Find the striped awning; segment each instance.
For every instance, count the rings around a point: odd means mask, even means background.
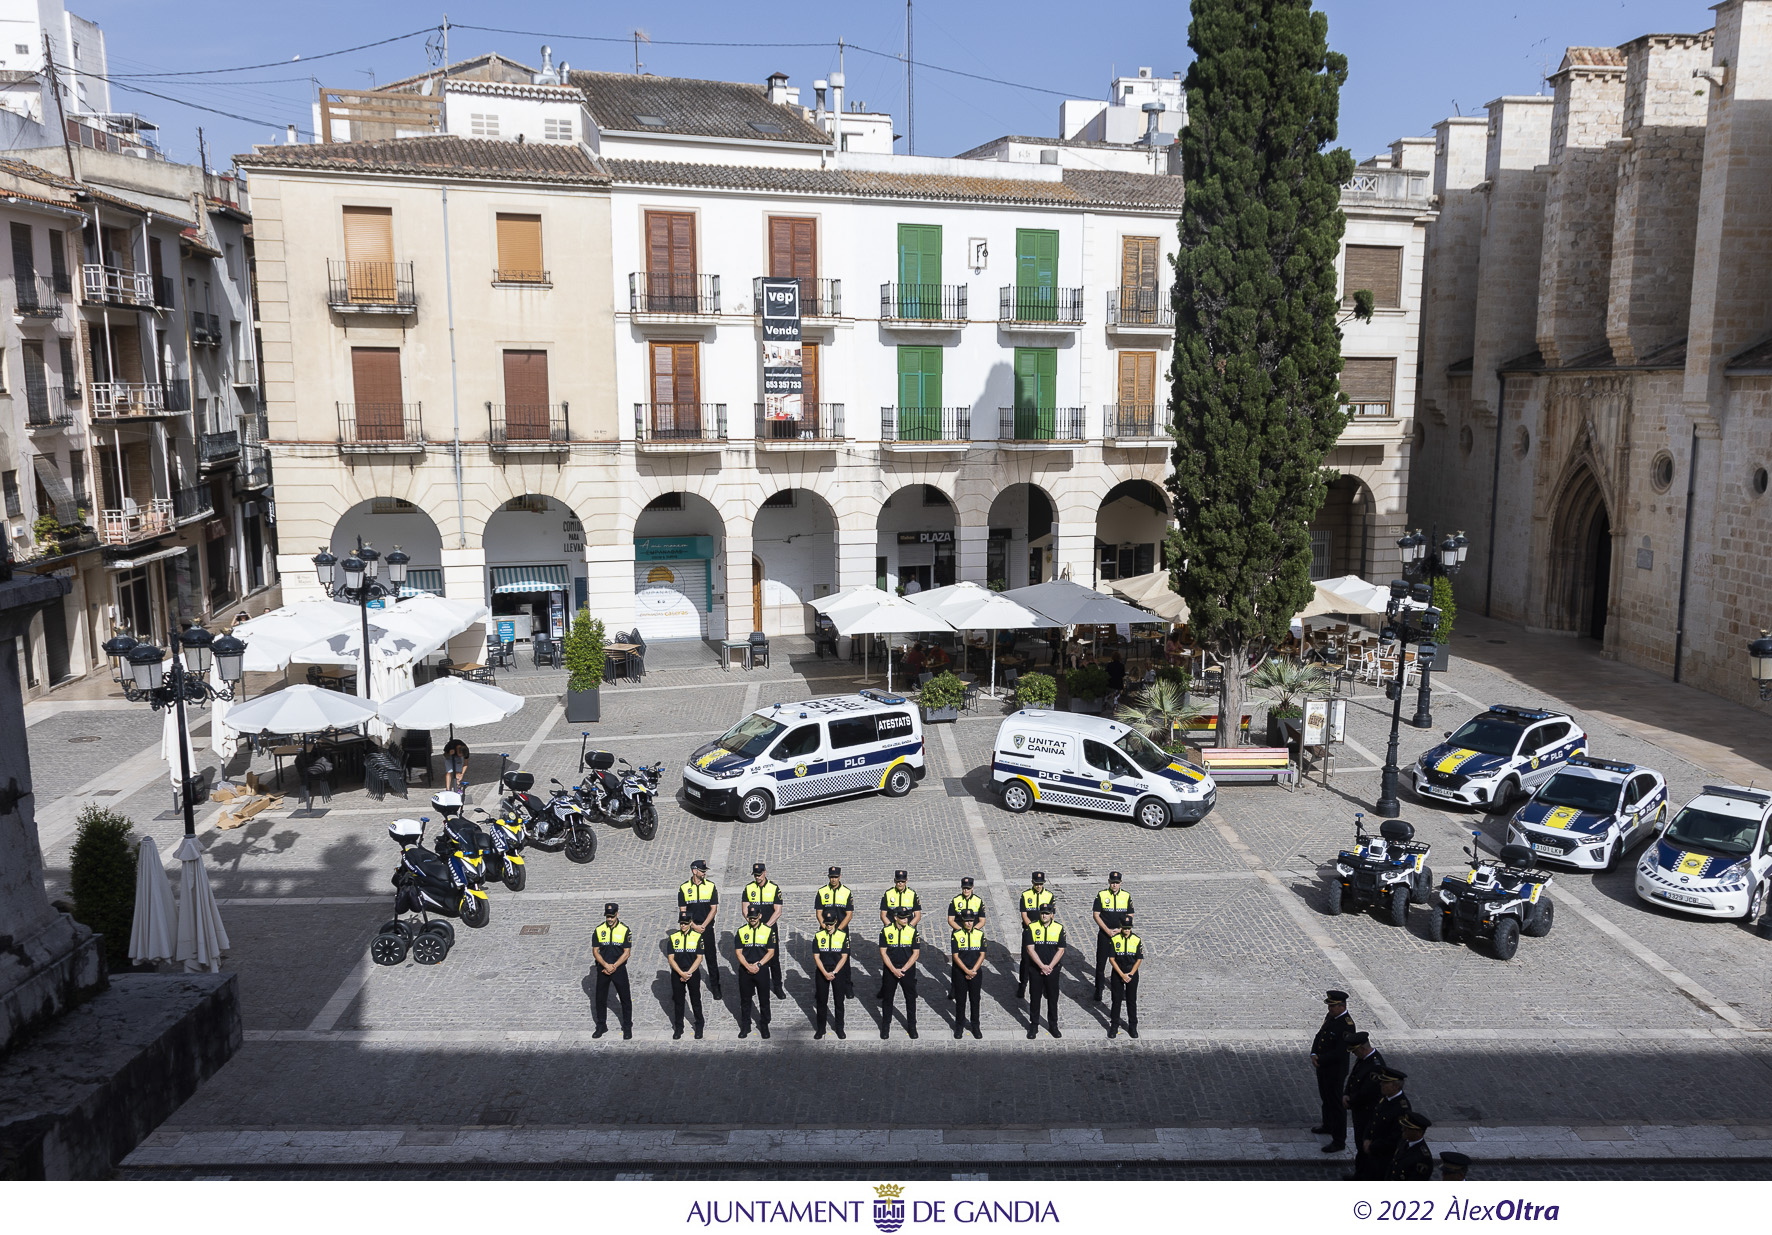
[[[408,568],[406,580],[401,589],[401,598],[421,594],[444,595],[443,576],[441,568]]]
[[[570,590],[566,566],[559,564],[491,568],[492,589],[494,593],[527,593]]]

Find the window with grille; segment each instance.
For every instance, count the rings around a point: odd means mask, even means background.
[[[495,139],[500,136],[498,114],[472,113],[470,117],[471,127],[471,136],[478,138],[486,138]]]
[[[544,140],[568,142],[574,140],[574,122],[569,118],[564,119],[544,119]]]
[[[404,499],[389,497],[377,497],[372,500],[372,514],[399,514],[416,512],[418,508],[412,503]]]
[[[795,506],[794,494],[791,489],[778,491],[763,503],[763,508],[790,508]]]
[[[19,517],[22,513],[21,495],[18,480],[18,471],[9,470],[0,475],[0,480],[3,484],[5,511],[8,517]]]
[[[674,510],[679,511],[684,509],[683,493],[678,491],[662,494],[648,503],[644,509],[648,511],[663,511]]]
[[[1313,580],[1331,578],[1332,533],[1328,530],[1311,530],[1311,555],[1310,576]]]
[[[548,502],[546,497],[541,495],[526,495],[513,498],[504,503],[502,510],[514,512],[546,513],[548,509]]]

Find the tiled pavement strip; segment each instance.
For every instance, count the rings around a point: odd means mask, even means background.
[[[690,1144],[709,1161],[792,1160],[802,1136],[844,1155],[936,1162],[964,1144],[993,1158],[1317,1162],[1312,1087],[1302,1057],[1326,985],[1355,992],[1355,1016],[1412,1075],[1409,1093],[1439,1121],[1432,1141],[1489,1159],[1765,1158],[1772,1077],[1760,1027],[1772,1024],[1771,945],[1734,924],[1689,921],[1637,903],[1628,876],[1561,875],[1552,895],[1567,908],[1551,938],[1525,941],[1513,963],[1424,940],[1419,910],[1403,932],[1364,916],[1324,917],[1317,865],[1348,839],[1351,813],[1373,798],[1389,715],[1381,695],[1362,687],[1349,713],[1353,740],[1329,788],[1229,787],[1205,824],[1151,835],[1110,819],[1042,812],[1010,817],[985,795],[983,770],[998,716],[985,712],[931,730],[929,778],[903,803],[871,798],[777,815],[759,829],[697,819],[667,800],[657,841],[605,829],[592,867],[534,853],[528,892],[495,891],[492,926],[465,932],[442,967],[357,971],[384,904],[392,853],[379,822],[423,810],[423,788],[406,804],[341,792],[320,818],[266,817],[206,838],[240,973],[248,1039],[240,1055],[137,1153],[138,1167],[335,1162],[355,1151],[398,1162],[383,1141],[426,1141],[429,1154],[515,1162],[678,1158]],[[983,1043],[950,1038],[943,963],[923,964],[921,1041],[877,1039],[871,978],[859,974],[846,1043],[810,1041],[806,905],[828,862],[841,862],[867,916],[893,865],[906,865],[931,905],[946,899],[961,873],[979,877],[999,923],[1032,865],[1049,869],[1080,951],[1066,963],[1065,1039],[1027,1042],[1001,947],[989,959]],[[730,961],[724,1009],[710,1008],[708,1040],[671,1042],[653,953],[635,956],[636,1041],[588,1039],[588,937],[600,899],[617,898],[647,946],[667,926],[676,885],[692,856],[709,857],[730,905],[753,856],[766,857],[789,898],[788,1007],[777,1006],[774,1041],[736,1041]],[[661,669],[643,686],[606,688],[599,745],[668,765],[759,701],[840,690],[833,666],[777,650],[780,668],[727,676],[711,668]],[[1087,1003],[1088,900],[1112,865],[1126,870],[1149,951],[1140,1041],[1101,1042],[1105,1024]],[[470,732],[477,780],[492,780],[500,749],[523,755],[540,780],[573,772],[577,730],[554,719],[556,679],[511,673],[500,684],[535,698],[511,722]],[[1553,639],[1589,692],[1595,752],[1649,762],[1670,775],[1676,799],[1696,791],[1706,772],[1670,754],[1665,727],[1629,721],[1632,700],[1596,696],[1616,666]],[[1437,730],[1459,723],[1479,700],[1534,703],[1546,696],[1473,659],[1500,660],[1535,637],[1475,623],[1455,671],[1436,681]],[[141,763],[110,797],[169,847],[177,835],[154,724]],[[1494,821],[1422,807],[1405,797],[1405,809],[1450,871],[1461,834]],[[1761,753],[1733,739],[1706,747],[1685,734],[1681,751],[1722,765]],[[64,880],[66,838],[45,841],[52,885]],[[85,714],[80,727],[102,734],[128,717]],[[48,770],[70,798],[83,769]],[[1405,760],[1430,736],[1404,727]],[[107,741],[104,762],[129,766],[124,747]],[[33,755],[54,724],[33,721]],[[866,1139],[890,1126],[889,1152]],[[1697,712],[1731,708],[1699,695]]]

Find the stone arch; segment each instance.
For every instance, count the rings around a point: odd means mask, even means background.
[[[750,629],[750,519],[741,515],[742,538],[729,535],[729,520],[721,505],[696,489],[663,487],[639,504],[630,497],[627,507],[638,505],[624,525],[632,572],[629,585],[635,624],[649,642],[673,639],[724,637],[730,630]],[[736,613],[744,596],[744,614]]]
[[[1590,458],[1580,456],[1570,464],[1553,500],[1549,535],[1544,624],[1547,629],[1580,634],[1604,640],[1612,591],[1613,556],[1611,504]]]
[[[811,602],[837,590],[839,567],[836,514],[830,502],[814,489],[790,485],[782,487],[763,499],[752,522],[751,553],[761,570],[752,618],[755,628],[772,635],[810,633],[812,620]]]
[[[1376,570],[1379,545],[1376,498],[1369,484],[1358,474],[1344,472],[1327,486],[1323,503],[1310,525],[1312,545],[1311,578],[1333,578],[1351,574],[1370,579],[1383,572]]]
[[[952,486],[919,480],[901,485],[883,498],[876,520],[876,582],[880,582],[880,565],[884,564],[884,586],[890,591],[915,579],[923,591],[958,581],[960,513]]]
[[[377,549],[384,556],[397,547],[409,556],[407,594],[423,591],[444,594],[442,533],[435,519],[418,505],[400,498],[381,496],[359,501],[343,512],[333,526],[328,547],[330,553],[342,562],[356,546],[359,540]]]
[[[986,541],[985,584],[1001,579],[1010,589],[1052,579],[1053,544],[1058,524],[1058,504],[1052,491],[1036,480],[1019,480],[996,491],[985,514]]]
[[[1095,511],[1092,586],[1098,586],[1109,580],[1149,573],[1162,567],[1162,546],[1170,524],[1171,507],[1167,491],[1147,478],[1134,477],[1122,480],[1101,497]]]
[[[491,509],[484,518],[479,537],[484,573],[482,585],[494,619],[527,619],[527,633],[518,621],[517,638],[523,638],[526,633],[547,635],[554,594],[560,593],[567,621],[588,596],[583,523],[575,509],[557,497],[541,493],[514,495]]]

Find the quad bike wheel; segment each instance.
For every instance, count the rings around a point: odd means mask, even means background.
[[[1536,911],[1524,927],[1522,933],[1529,937],[1540,938],[1547,936],[1551,932],[1554,918],[1554,903],[1548,899],[1542,899],[1536,907]]]
[[[1445,929],[1450,915],[1442,909],[1435,909],[1429,916],[1425,932],[1426,938],[1433,942],[1442,942],[1445,938]]]
[[[1462,938],[1462,932],[1456,918],[1450,909],[1442,911],[1440,915],[1442,927],[1441,936],[1447,943],[1459,943]]]
[[[1388,917],[1393,926],[1402,927],[1406,924],[1407,909],[1410,899],[1410,888],[1403,886],[1393,886],[1388,893]]]
[[[1492,943],[1495,955],[1503,961],[1511,959],[1517,951],[1520,934],[1519,922],[1511,917],[1505,917],[1496,923]]]
[[[1327,882],[1326,889],[1326,910],[1329,915],[1340,915],[1344,910],[1344,889],[1341,880],[1337,877],[1331,876]]]
[[[435,965],[444,960],[450,950],[451,944],[442,934],[426,931],[420,933],[413,941],[411,947],[412,960],[421,965]]]
[[[1410,904],[1424,904],[1431,898],[1434,886],[1433,873],[1431,867],[1424,866],[1413,878],[1409,894]]]

